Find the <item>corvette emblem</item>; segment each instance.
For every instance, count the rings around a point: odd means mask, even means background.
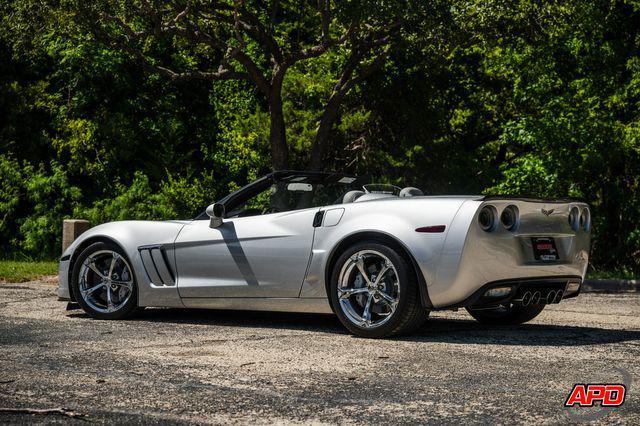
[[[543,208],[541,210],[542,214],[543,214],[548,217],[549,216],[554,212],[554,209],[546,210]]]

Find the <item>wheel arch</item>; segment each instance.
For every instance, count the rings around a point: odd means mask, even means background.
[[[408,260],[417,279],[421,303],[425,309],[432,309],[433,306],[429,297],[428,292],[427,285],[423,275],[420,271],[418,264],[410,250],[399,240],[393,236],[383,231],[361,231],[349,235],[342,239],[334,246],[329,255],[324,272],[325,277],[325,289],[330,304],[332,304],[332,299],[330,296],[330,285],[332,272],[336,262],[342,252],[349,247],[359,242],[370,241],[385,244],[398,251],[405,260]]]
[[[116,240],[105,235],[96,235],[87,238],[79,243],[75,248],[71,254],[68,272],[69,294],[71,301],[77,301],[76,296],[74,292],[72,283],[74,266],[79,256],[86,248],[95,243],[100,242],[111,243],[119,247],[122,252],[126,255],[126,251],[122,245]],[[135,271],[130,271],[135,275]]]

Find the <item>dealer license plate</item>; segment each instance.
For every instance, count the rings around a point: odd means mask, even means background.
[[[556,246],[554,238],[548,237],[532,237],[531,239],[533,248],[534,256],[536,260],[543,261],[554,261],[559,260],[559,255]]]

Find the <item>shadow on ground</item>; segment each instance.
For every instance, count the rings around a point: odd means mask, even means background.
[[[640,330],[621,330],[590,327],[535,324],[525,324],[517,326],[492,326],[480,324],[473,320],[432,317],[420,329],[409,335],[399,336],[392,339],[403,341],[450,343],[496,344],[538,346],[578,346],[604,344],[640,340]],[[339,334],[348,334],[334,315],[269,312],[153,308],[144,310],[128,321],[203,325],[298,330],[305,330]],[[71,317],[82,317],[89,318],[86,314],[76,311],[67,315]]]

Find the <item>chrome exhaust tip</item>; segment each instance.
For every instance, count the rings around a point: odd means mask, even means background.
[[[524,293],[521,303],[522,303],[522,306],[528,306],[531,302],[532,296],[531,292],[528,291]]]
[[[540,303],[541,299],[541,293],[538,291],[536,291],[533,295],[531,299],[531,303],[535,305],[537,305]]]
[[[557,292],[553,290],[551,290],[547,295],[546,300],[547,304],[549,304],[554,303],[554,302],[556,298]]]
[[[559,290],[556,295],[555,299],[555,303],[560,303],[563,297],[563,291],[561,290]]]

